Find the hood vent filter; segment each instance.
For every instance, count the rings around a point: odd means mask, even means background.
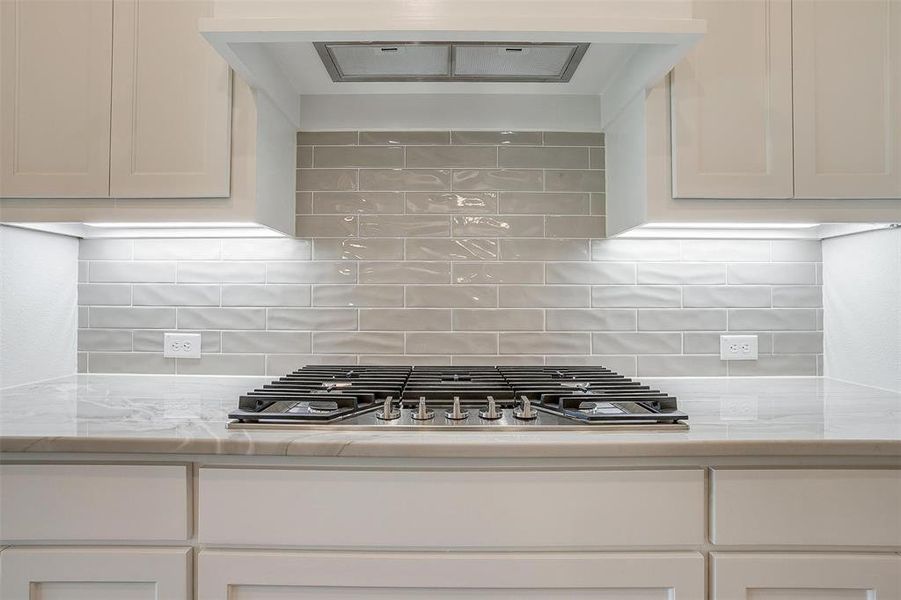
[[[564,43],[442,42],[320,42],[314,44],[332,80],[338,82],[459,81],[491,82],[568,82],[590,44]]]

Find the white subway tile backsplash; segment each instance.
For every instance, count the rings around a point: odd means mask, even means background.
[[[802,308],[806,307],[815,308],[819,308],[823,306],[823,300],[822,287],[819,285],[812,285],[808,286],[773,286],[772,292],[773,307],[787,308],[796,307]]]
[[[245,263],[228,261],[229,262],[179,262],[177,269],[177,283],[264,283],[266,279],[266,264],[259,262],[255,263],[249,262]]]
[[[682,304],[683,289],[679,286],[641,286],[619,285],[592,286],[592,307],[624,307],[647,308],[679,308]]]
[[[417,283],[429,284],[427,283],[447,284],[451,283],[451,263],[447,262],[423,261],[386,261],[382,262],[371,262],[361,263],[358,281],[362,284]]]
[[[617,239],[597,239],[592,241],[592,261],[653,261],[657,262],[668,261],[681,261],[681,242],[677,240],[639,240]]]
[[[168,307],[113,307],[91,306],[89,316],[89,327],[94,328],[120,328],[124,329],[151,328],[174,328],[176,324],[176,308]]]
[[[310,332],[284,331],[223,331],[221,337],[222,353],[309,353],[311,349],[311,336]]]
[[[590,208],[590,194],[584,193],[506,192],[500,194],[499,212],[503,214],[569,215],[585,215],[592,214]],[[592,235],[601,235],[603,230]]]
[[[255,238],[228,238],[222,240],[222,259],[232,261],[269,260],[290,260],[294,261],[307,260],[311,259],[311,244],[309,240],[302,239],[276,238],[263,239]]]
[[[298,331],[311,330],[323,330],[327,331],[344,330],[356,330],[358,326],[358,310],[345,308],[272,308],[267,311],[267,330],[294,330]]]
[[[216,260],[220,258],[221,250],[221,242],[217,239],[138,239],[134,240],[134,260],[174,260],[178,259],[197,260]]]
[[[242,330],[265,329],[266,309],[258,308],[178,308],[177,325],[179,329],[238,329]]]
[[[539,260],[562,261],[583,261],[588,259],[589,253],[589,244],[587,239],[536,239],[510,239],[500,240],[500,259],[505,260]]]
[[[497,299],[498,291],[496,286],[432,285],[412,285],[406,287],[406,306],[411,307],[464,308],[493,307],[497,306]]]
[[[132,303],[136,306],[218,306],[220,302],[220,289],[218,285],[192,284],[188,285],[162,284],[135,284],[133,288],[133,296]]]
[[[690,355],[638,355],[637,377],[659,376],[664,377],[703,376],[722,376],[727,375],[727,362],[721,361],[718,354],[714,356]]]
[[[666,263],[638,263],[637,283],[641,284],[677,284],[689,286],[694,285],[713,285],[726,283],[726,269],[724,264],[710,263],[691,263],[684,262],[676,264]]]
[[[400,192],[313,192],[311,210],[314,214],[398,214],[404,212],[404,194]],[[305,214],[298,209],[297,214]]]
[[[488,239],[409,239],[405,240],[406,260],[449,260],[453,261],[480,260],[498,260],[498,245],[496,240]]]
[[[406,201],[406,213],[411,214],[451,214],[455,213],[470,214],[492,214],[498,212],[498,192],[468,192],[458,191],[456,192],[409,192],[405,193]]]
[[[176,278],[176,262],[142,262],[120,261],[91,261],[89,268],[89,281],[93,283],[132,282],[132,283],[175,282]]]
[[[178,374],[193,375],[233,375],[237,373],[248,375],[265,375],[265,355],[259,354],[208,354],[199,359],[178,359],[176,367]]]
[[[706,330],[725,331],[727,323],[727,311],[722,309],[638,309],[638,329],[642,331],[679,331]]]
[[[627,332],[607,333],[597,332],[592,334],[592,354],[606,354],[620,355],[635,354],[639,355],[650,354],[682,354],[682,333],[639,333]]]
[[[546,283],[551,284],[602,284],[606,285],[623,284],[633,284],[636,280],[636,267],[634,263],[604,263],[582,262],[568,262],[558,263],[552,262],[546,264]]]
[[[750,284],[759,285],[763,284],[780,285],[814,285],[816,281],[816,268],[814,263],[739,263],[727,265],[727,273],[728,283],[732,285],[741,285]]]
[[[540,191],[544,189],[544,172],[540,170],[508,169],[458,169],[453,171],[452,184],[452,190],[459,191],[506,190],[511,191]]]
[[[237,307],[244,306],[248,307],[309,306],[311,302],[311,286],[307,285],[285,284],[224,284],[221,289],[221,306],[226,307]]]
[[[460,331],[513,331],[517,330],[532,331],[541,331],[544,327],[544,311],[537,309],[458,309],[453,311],[453,329]]]
[[[817,330],[817,317],[815,309],[729,309],[729,327],[730,331],[747,330],[781,331],[788,330]]]
[[[266,272],[266,282],[270,284],[287,283],[355,283],[357,279],[357,263],[342,261],[311,261],[289,262],[283,262],[267,263]]]
[[[436,354],[443,355],[470,354],[496,354],[498,346],[498,333],[477,333],[407,332],[406,337],[406,352],[413,354]]]
[[[722,286],[686,286],[682,292],[684,306],[694,308],[717,307],[721,308],[738,307],[770,307],[773,301],[770,286]]]
[[[631,309],[548,309],[546,313],[546,329],[550,331],[634,331],[636,327],[636,311]]]
[[[450,221],[448,217],[436,215],[374,215],[360,217],[360,237],[446,237],[450,235]]]
[[[131,305],[132,286],[128,284],[101,284],[79,283],[77,288],[78,300],[79,306],[101,305]]]
[[[568,307],[590,307],[590,288],[586,286],[570,286],[511,285],[499,287],[499,299],[498,306],[516,308],[545,308]]]
[[[452,329],[451,317],[453,312],[449,309],[430,309],[405,308],[401,309],[360,309],[360,331],[448,331]]]
[[[296,238],[83,239],[79,252],[79,370],[117,372],[283,375],[303,364],[600,364],[628,376],[802,374],[822,372],[822,279],[820,244],[812,241],[604,239],[606,207],[603,134],[570,132],[427,131],[423,132],[300,132],[297,151]],[[720,362],[719,337],[725,332],[758,335],[759,361]],[[161,358],[165,331],[200,332],[203,357],[199,360]]]
[[[78,256],[79,260],[131,260],[133,256],[134,241],[126,239],[109,239],[99,238],[97,239],[83,239],[79,241],[79,245]]]
[[[590,354],[590,335],[586,333],[499,333],[499,354],[520,354],[524,355],[533,354],[543,355],[566,354]]]
[[[389,238],[316,238],[313,242],[313,256],[315,260],[404,260],[404,240]]]
[[[514,262],[483,262],[479,263],[455,262],[451,263],[453,272],[453,282],[459,284],[537,284],[544,283],[544,263]]]
[[[78,351],[118,351],[131,352],[133,348],[133,331],[130,329],[123,330],[109,329],[79,329],[77,336],[77,347]]]
[[[314,353],[321,354],[353,354],[357,355],[372,354],[404,354],[404,332],[314,332],[312,339]]]
[[[452,220],[452,227],[453,237],[535,237],[544,235],[544,217],[538,216],[507,216],[471,215],[469,216],[455,216]]]
[[[404,290],[402,286],[386,285],[318,285],[313,287],[312,306],[379,307],[404,306]]]

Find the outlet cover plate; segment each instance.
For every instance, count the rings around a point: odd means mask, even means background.
[[[721,360],[727,361],[742,360],[758,360],[758,335],[722,335],[720,338],[720,354]]]
[[[175,358],[201,358],[201,334],[194,333],[190,334],[184,333],[164,333],[164,357]]]

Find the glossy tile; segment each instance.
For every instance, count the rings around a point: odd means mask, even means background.
[[[408,213],[435,213],[439,214],[462,213],[471,214],[496,213],[498,209],[497,192],[406,192],[406,209]]]

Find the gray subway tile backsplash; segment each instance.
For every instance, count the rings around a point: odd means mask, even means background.
[[[680,375],[815,375],[823,353],[820,244],[810,241],[605,239],[605,159],[602,133],[457,131],[385,132],[299,132],[296,206],[298,238],[110,239],[81,240],[79,251],[79,370],[93,372],[279,375],[308,363],[395,364],[600,364],[629,376]],[[719,336],[724,333],[758,334],[760,361],[720,362]],[[163,359],[163,333],[176,330],[201,333],[203,359]]]

